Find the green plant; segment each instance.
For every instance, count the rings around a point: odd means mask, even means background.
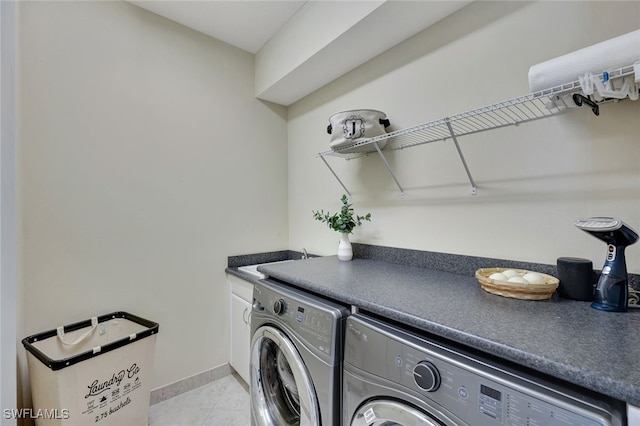
[[[326,223],[331,229],[341,233],[352,233],[354,228],[362,224],[362,221],[371,221],[371,213],[368,213],[364,216],[355,215],[352,205],[348,203],[348,199],[346,195],[343,195],[341,199],[343,204],[340,213],[330,214],[332,213],[326,213],[322,210],[318,211],[312,211],[314,219]]]

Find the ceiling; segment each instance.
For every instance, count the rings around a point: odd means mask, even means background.
[[[462,8],[474,0],[216,0],[128,0],[134,5],[256,55],[255,68],[255,94],[258,99],[288,106],[353,69]]]
[[[137,0],[130,3],[217,39],[254,54],[304,5],[307,1],[286,0],[282,1],[272,0],[267,1],[229,0]]]

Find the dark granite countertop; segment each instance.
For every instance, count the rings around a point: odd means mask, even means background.
[[[555,297],[545,301],[526,301],[502,297],[485,292],[472,276],[370,259],[356,259],[343,263],[333,256],[258,267],[258,270],[290,284],[384,317],[482,351],[635,405],[640,405],[640,310],[623,313],[610,313],[593,309],[588,302],[572,301]]]

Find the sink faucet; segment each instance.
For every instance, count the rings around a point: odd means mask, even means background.
[[[302,254],[301,259],[308,259],[309,257],[307,252],[305,248],[303,246],[302,250]]]

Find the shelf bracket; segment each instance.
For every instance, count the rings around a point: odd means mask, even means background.
[[[580,107],[584,104],[586,104],[591,107],[591,109],[594,114],[594,115],[599,116],[599,108],[598,104],[594,102],[590,99],[589,98],[577,93],[575,93],[572,97],[575,104],[579,107]]]
[[[384,163],[388,171],[395,182],[400,191],[400,194],[401,198],[404,198],[405,194],[403,189],[393,172],[393,171],[386,159],[379,146],[377,142],[373,142],[372,144],[376,149],[376,150]]]
[[[477,192],[477,188],[469,169],[461,149],[457,140],[456,135],[451,124],[450,120],[447,118],[445,121],[449,131],[463,165],[471,185],[471,194],[476,196]]]
[[[320,157],[336,179],[338,181],[345,191],[350,199],[352,198],[352,195],[331,167],[324,157],[325,156],[320,156]]]

